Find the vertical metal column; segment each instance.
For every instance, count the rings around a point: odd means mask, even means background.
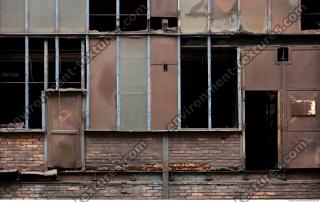
[[[181,129],[181,38],[182,37],[178,36],[178,128],[177,128],[178,130]]]
[[[85,41],[83,40],[81,40],[81,68],[80,66],[81,70],[81,89],[84,90],[85,88],[85,56],[86,55],[85,51],[86,53],[85,48]]]
[[[241,58],[241,48],[238,47],[237,50],[237,83],[238,101],[238,129],[241,130],[242,130],[242,110],[243,112],[242,107],[242,75]]]
[[[25,39],[25,107],[25,129],[29,129],[29,38],[26,34]],[[29,11],[28,9],[29,5],[29,1],[27,0],[25,2],[25,33],[27,34],[29,31]]]
[[[120,31],[120,0],[116,0],[116,30]]]
[[[42,106],[42,129],[45,130],[46,128],[46,117],[45,102],[45,98],[46,92],[48,88],[48,41],[46,38],[44,41],[44,91],[43,91],[41,96]]]
[[[212,15],[211,11],[212,3],[213,0],[208,0],[208,6],[207,10],[208,14],[207,30],[210,34],[211,31],[211,25],[212,19]]]
[[[151,0],[147,0],[147,28],[148,32],[151,28],[150,26],[151,26],[150,22],[151,24],[150,19],[151,19],[150,16],[151,4]]]
[[[241,0],[237,0],[238,7],[237,20],[237,31],[241,31],[241,13],[240,15],[241,11]]]
[[[86,127],[84,128],[89,129],[90,127],[90,59],[90,44],[89,37],[87,34],[86,39],[86,73],[86,91],[87,89],[86,98],[86,106],[85,108],[86,110],[85,114],[86,118]]]
[[[60,64],[59,45],[59,39],[57,35],[55,38],[55,75],[56,89],[58,90],[59,88]],[[56,23],[56,33],[60,32],[59,31],[60,23],[60,0],[56,0],[56,19],[55,17]]]
[[[212,93],[211,88],[212,84],[211,79],[212,78],[211,75],[212,74],[211,69],[212,64],[211,63],[211,38],[209,35],[207,43],[208,59],[208,129],[211,130],[212,128],[212,116],[211,118],[212,112],[212,104],[211,99]]]

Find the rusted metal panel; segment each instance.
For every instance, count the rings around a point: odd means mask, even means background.
[[[268,48],[262,52],[254,58],[250,60],[250,50],[243,49],[242,54],[242,63],[245,64],[243,68],[244,80],[244,84],[245,90],[277,90],[281,89],[282,85],[282,66],[276,62],[276,48]]]
[[[65,33],[72,33],[85,32],[86,30],[86,0],[69,0],[67,1],[60,1],[60,30],[58,31]]]
[[[203,33],[208,31],[208,0],[182,0],[181,2],[180,0],[181,14],[181,32],[184,33]]]
[[[48,144],[48,167],[63,168],[77,168],[81,167],[81,159],[80,138],[80,134],[83,128],[81,119],[82,109],[82,105],[81,103],[82,97],[79,93],[63,92],[57,92],[49,95],[47,103],[47,122]]]
[[[178,0],[151,0],[151,17],[177,17],[178,15]]]
[[[319,66],[320,64],[320,47],[305,47],[303,48],[294,48],[290,51],[291,61],[292,65],[287,65],[286,69],[287,75],[287,90],[320,90],[320,78],[319,80],[320,70]]]
[[[117,66],[116,44],[116,40],[90,40],[90,46],[91,51],[97,51],[97,49],[102,50],[97,54],[90,60],[90,129],[116,129],[117,96],[116,66]]]
[[[269,8],[268,0],[262,0],[258,1],[254,0],[241,0],[241,17],[242,23],[241,21],[242,29],[245,31],[255,33],[265,33],[267,32],[268,20],[268,6]]]
[[[318,132],[290,132],[286,134],[287,143],[285,150],[286,155],[284,155],[283,160],[286,168],[320,168],[320,137]]]
[[[320,92],[318,91],[288,91],[287,94],[287,121],[288,131],[320,131],[320,111],[319,107],[320,101]],[[298,109],[295,108],[297,104],[292,104],[295,103],[299,102],[301,103],[302,101],[310,104],[306,110],[302,110],[305,112],[303,113],[309,114],[306,116],[300,115]],[[299,116],[296,115],[298,114]]]
[[[171,122],[177,115],[178,111],[178,58],[177,41],[175,38],[153,37],[151,41],[151,128],[155,130],[163,130],[167,129],[167,124]],[[165,97],[165,102],[163,101]]]
[[[55,25],[56,27],[55,20],[55,9],[56,11],[55,5],[55,1],[45,0],[29,0],[29,31],[32,33],[48,33],[55,32]]]
[[[238,0],[214,0],[211,5],[211,10],[212,20],[211,31],[214,32],[233,31],[237,31],[238,9]]]
[[[299,9],[299,0],[271,0],[271,13],[272,17],[271,20],[272,26],[272,30],[276,30],[277,25],[283,26],[284,20],[289,14],[294,12],[298,7]],[[298,18],[301,16],[297,16],[297,19],[295,23],[293,23],[284,30],[284,33],[294,33],[296,34],[300,32],[300,21]]]
[[[139,130],[147,128],[147,62],[147,39],[124,38],[120,38],[120,123],[120,128],[122,129]]]
[[[17,0],[0,0],[0,33],[19,33],[24,32],[25,26],[25,14],[24,16],[25,10],[25,1]]]

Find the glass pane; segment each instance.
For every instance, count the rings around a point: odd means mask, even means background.
[[[29,0],[29,31],[32,33],[44,33],[55,32],[55,0]]]
[[[181,6],[181,31],[184,33],[202,33],[207,31],[208,17],[207,19],[208,4],[207,0],[184,0],[180,2]]]
[[[0,32],[3,33],[7,33],[12,32],[10,33],[24,32],[24,26],[25,16],[24,18],[25,10],[25,6],[24,1],[20,0],[0,0]]]
[[[60,1],[60,28],[60,32],[66,32],[70,33],[81,32],[85,32],[86,30],[86,17],[85,0],[63,0],[65,1]]]

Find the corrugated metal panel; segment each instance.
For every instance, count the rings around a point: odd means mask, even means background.
[[[48,33],[55,32],[55,9],[55,0],[29,0],[29,31],[32,33]]]
[[[120,38],[120,117],[121,121],[120,128],[123,129],[130,129],[134,130],[147,128],[147,100],[146,96],[147,86],[147,64],[146,60],[147,52],[147,39],[138,39]]]
[[[296,8],[299,8],[299,0],[271,0],[271,4],[272,26],[272,30],[275,30],[275,28],[277,25],[281,25],[282,27],[283,21],[290,13],[294,12]],[[298,18],[300,18],[300,16],[298,16],[298,17],[296,22],[287,27],[287,29],[283,32],[286,33],[299,33],[300,31],[300,21]]]
[[[181,2],[180,0],[181,14],[181,32],[184,33],[203,33],[208,31],[208,17],[207,19],[208,13],[208,4],[207,0],[182,0]]]
[[[263,51],[253,59],[250,62],[250,57],[244,56],[249,54],[249,50],[243,50],[242,55],[242,63],[248,64],[243,67],[244,77],[244,82],[245,90],[277,90],[281,89],[282,83],[282,66],[276,63],[276,48],[271,48]]]
[[[238,8],[238,0],[227,0],[229,1],[223,0],[214,0],[212,3],[211,9],[212,19],[212,23],[211,28],[212,32],[233,31],[237,31],[237,22],[238,14],[237,16]]]
[[[288,131],[320,131],[320,92],[318,91],[289,91],[287,94],[287,119]],[[314,101],[315,103],[314,109],[313,110],[311,105],[310,113],[315,110],[315,115],[309,116],[296,116],[292,108],[293,107],[292,103],[298,101],[303,101],[310,101],[310,102]]]
[[[63,92],[59,92],[48,96],[47,107],[47,123],[48,145],[48,167],[60,168],[64,168],[68,169],[81,167],[80,133],[83,128],[81,118],[82,111],[82,107],[81,102],[82,98],[80,94],[71,93]]]
[[[151,41],[151,128],[157,130],[163,130],[167,129],[167,124],[171,122],[178,114],[178,73],[177,40],[174,38],[166,38],[154,37]],[[167,65],[167,70],[164,69],[164,65]]]
[[[116,40],[90,40],[90,46],[92,51],[96,46],[100,50],[104,50],[91,59],[90,64],[90,125],[91,129],[116,129],[117,96],[116,65],[117,60],[116,51]]]
[[[151,0],[151,17],[177,17],[178,15],[178,4],[177,0]]]
[[[242,28],[243,30],[254,33],[266,33],[267,29],[268,21],[268,0],[262,0],[258,1],[254,0],[241,0],[241,17],[242,23],[241,21]]]
[[[3,33],[17,33],[24,32],[25,26],[24,28],[25,22],[25,5],[24,1],[18,0],[0,0],[0,32]]]
[[[287,144],[285,149],[285,153],[289,155],[282,160],[285,161],[289,161],[289,163],[284,167],[287,168],[319,168],[320,166],[320,137],[318,132],[290,132],[286,134],[287,138]]]
[[[64,33],[68,33],[85,32],[86,30],[86,4],[86,0],[63,0],[65,1],[60,1],[60,28],[60,32]]]
[[[290,50],[291,62],[293,64],[286,67],[287,71],[287,88],[291,90],[308,90],[315,89],[320,90],[320,78],[319,80],[320,70],[319,66],[320,64],[320,48],[310,48],[304,47],[306,48],[295,48]]]

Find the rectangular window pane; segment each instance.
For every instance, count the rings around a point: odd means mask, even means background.
[[[212,3],[211,9],[212,21],[211,30],[214,32],[232,31],[236,31],[237,30],[238,18],[237,14],[238,8],[238,0],[227,0],[229,1],[223,0],[214,0]]]
[[[242,23],[241,21],[242,28],[246,31],[256,33],[264,33],[267,31],[268,19],[268,0],[257,1],[255,0],[242,0],[241,3],[241,15]]]
[[[86,30],[86,12],[85,0],[63,0],[61,1],[60,2],[60,32],[69,33],[81,32],[85,32]]]
[[[55,32],[55,7],[55,0],[29,0],[29,31],[32,33],[44,33]]]
[[[121,129],[146,129],[147,119],[147,104],[146,100],[147,80],[147,75],[146,71],[147,67],[146,59],[147,53],[147,43],[146,39],[124,39],[122,38],[120,42],[120,86],[121,116]]]
[[[3,33],[7,33],[12,32],[10,33],[20,32],[24,32],[25,16],[24,18],[25,10],[25,6],[24,1],[20,0],[0,0],[0,32]]]

